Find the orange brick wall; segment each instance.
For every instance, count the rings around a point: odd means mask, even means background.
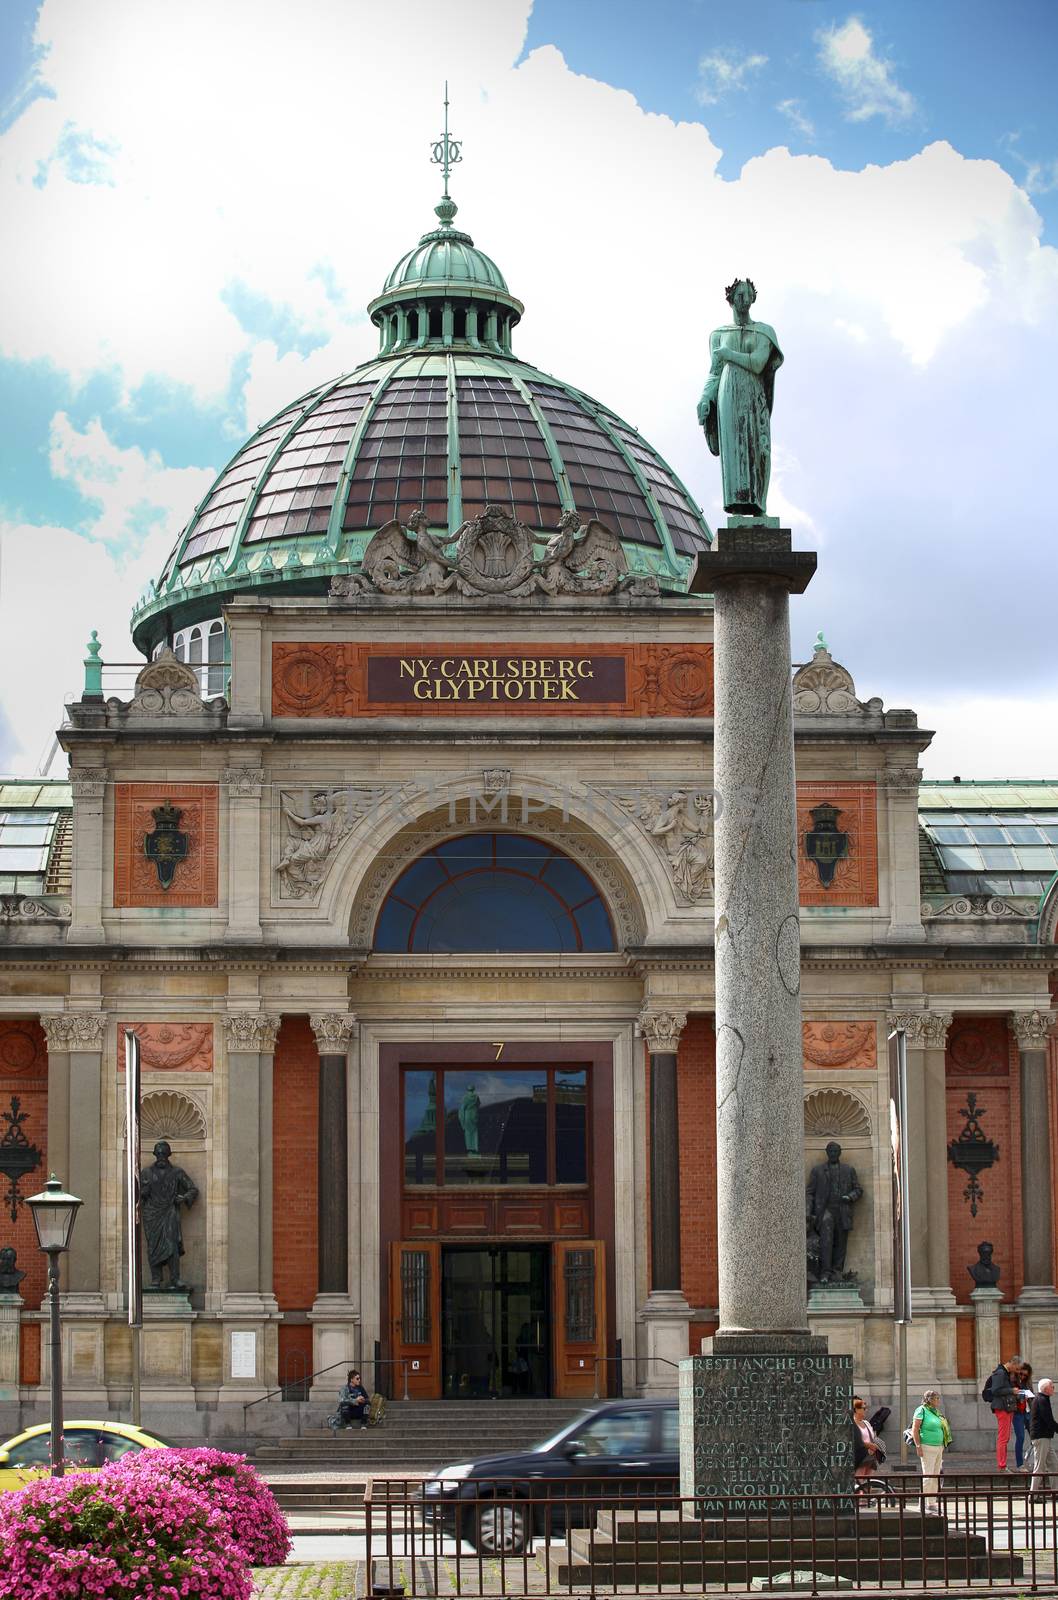
[[[24,1385],[39,1385],[41,1381],[41,1325],[37,1323],[28,1323],[22,1322],[19,1331],[20,1353],[20,1382]]]
[[[1020,1293],[1023,1277],[1021,1222],[1020,1107],[1017,1046],[1005,1017],[956,1017],[949,1032],[946,1060],[947,1142],[958,1138],[965,1124],[966,1094],[975,1091],[982,1132],[1000,1148],[998,1161],[978,1177],[984,1193],[975,1218],[964,1195],[969,1176],[948,1161],[951,1286],[959,1303],[968,1305],[974,1284],[966,1268],[977,1260],[977,1243],[988,1239],[993,1243],[995,1260],[1001,1267],[1000,1287],[1009,1303]]]
[[[281,1310],[310,1310],[316,1295],[318,1278],[317,1243],[317,1172],[319,1056],[314,1036],[306,1017],[284,1018],[277,1039],[274,1063],[273,1143],[273,1196],[274,1292]]]
[[[281,1325],[278,1330],[279,1372],[280,1383],[293,1383],[313,1373],[313,1330],[310,1324]],[[337,1388],[341,1385],[336,1382],[333,1387]]]
[[[718,1298],[718,1273],[716,1257],[716,1121],[715,1098],[715,1037],[711,1015],[690,1016],[681,1038],[678,1059],[682,1287],[691,1307],[716,1306]]]
[[[47,1179],[47,1053],[45,1035],[36,1020],[0,1022],[0,1112],[13,1113],[13,1099],[18,1101],[16,1116],[26,1119],[17,1124],[28,1142],[43,1152],[39,1166],[20,1179],[18,1192],[22,1200],[42,1190]],[[12,1244],[17,1251],[17,1269],[27,1272],[19,1287],[26,1309],[39,1309],[46,1286],[46,1260],[38,1248],[32,1216],[24,1204],[18,1207],[16,1221],[12,1224],[8,1207],[1,1202],[8,1192],[7,1179],[0,1181],[0,1245]],[[12,1123],[0,1119],[0,1139],[7,1133]]]
[[[959,1317],[956,1322],[956,1350],[957,1376],[961,1379],[974,1378],[976,1373],[975,1321],[967,1317]]]

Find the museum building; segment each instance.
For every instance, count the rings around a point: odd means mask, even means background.
[[[82,697],[64,708],[69,780],[8,780],[0,794],[0,1245],[15,1246],[21,1279],[0,1290],[0,1409],[40,1417],[48,1402],[43,1263],[24,1202],[53,1168],[84,1203],[64,1271],[63,1334],[69,1406],[92,1417],[128,1407],[131,1369],[123,1236],[124,1034],[138,1034],[143,1066],[141,1166],[162,1138],[199,1193],[183,1214],[179,1287],[144,1265],[143,1405],[181,1436],[243,1430],[243,1405],[277,1388],[329,1401],[346,1362],[392,1393],[434,1400],[672,1390],[676,1364],[717,1326],[712,838],[712,603],[691,584],[712,533],[677,475],[638,432],[603,405],[515,354],[521,307],[499,269],[458,226],[447,193],[432,229],[399,262],[368,309],[380,335],[378,358],[292,402],[248,440],[207,492],[131,621],[138,668],[105,665],[93,635]],[[828,1274],[806,1233],[811,1326],[854,1357],[857,1383],[882,1403],[895,1383],[888,1033],[901,1026],[908,1042],[913,1383],[939,1382],[953,1415],[970,1419],[984,1369],[1019,1348],[1039,1371],[1058,1369],[1055,1225],[1058,784],[922,782],[918,759],[931,740],[912,711],[864,698],[821,639],[793,673],[803,997],[805,1173],[835,1139],[859,1179],[846,1260]],[[986,1240],[1001,1271],[985,1296],[968,1272]],[[251,1411],[252,1427],[275,1428],[278,1401]]]

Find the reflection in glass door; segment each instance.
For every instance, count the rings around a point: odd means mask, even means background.
[[[442,1247],[442,1334],[443,1394],[448,1398],[540,1397],[550,1394],[550,1348],[549,1311],[550,1246]]]

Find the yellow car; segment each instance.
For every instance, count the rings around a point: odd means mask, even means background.
[[[70,1421],[64,1427],[64,1461],[68,1470],[78,1472],[97,1468],[120,1459],[127,1454],[144,1450],[170,1447],[169,1442],[134,1425],[110,1422]],[[13,1437],[0,1446],[0,1491],[17,1489],[50,1472],[50,1425],[46,1423],[31,1428]]]

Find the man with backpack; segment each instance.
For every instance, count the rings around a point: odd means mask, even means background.
[[[1002,1472],[1013,1471],[1007,1465],[1007,1452],[1013,1424],[1013,1417],[1017,1402],[1018,1376],[1022,1357],[1014,1355],[999,1364],[987,1380],[982,1392],[982,1399],[990,1406],[995,1417],[997,1426],[996,1457],[998,1470]]]

